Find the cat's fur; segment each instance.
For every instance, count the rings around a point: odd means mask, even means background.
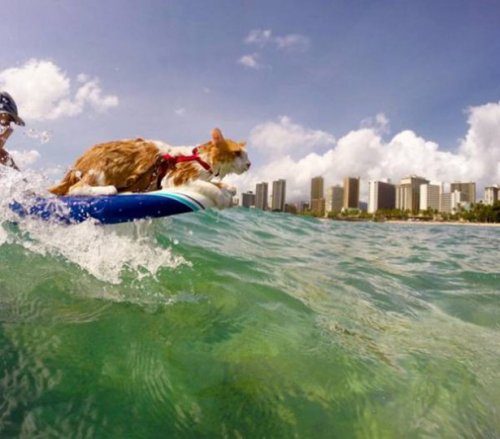
[[[169,164],[160,183],[158,180],[160,171],[165,165],[163,157],[166,153],[172,157],[193,155],[192,148],[184,147],[173,147],[163,142],[139,139],[120,140],[96,145],[82,155],[58,185],[48,189],[55,195],[111,195],[120,192],[145,192],[162,188],[184,186],[200,180],[208,182],[215,177],[221,178],[230,173],[240,174],[249,169],[250,163],[245,148],[245,143],[225,139],[219,129],[213,129],[211,140],[198,147],[199,158],[211,167],[207,171],[197,160]],[[203,191],[203,184],[196,184],[196,188]],[[210,190],[210,187],[205,187],[205,191]],[[223,184],[217,183],[220,189]]]

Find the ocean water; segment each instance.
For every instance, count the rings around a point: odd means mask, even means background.
[[[236,208],[182,215],[169,219],[106,227],[89,223],[68,227],[25,221],[14,223],[4,210],[0,232],[0,437],[144,438],[167,437],[295,437],[335,438],[468,437],[494,438],[500,436],[500,229],[481,227],[346,223]]]

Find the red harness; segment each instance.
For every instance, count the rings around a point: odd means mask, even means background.
[[[213,172],[210,165],[200,157],[199,152],[199,147],[195,147],[192,151],[192,155],[187,156],[181,155],[177,156],[173,156],[169,154],[165,154],[160,157],[160,162],[158,165],[156,173],[157,179],[157,187],[160,188],[161,181],[169,170],[175,167],[177,163],[187,162],[191,161],[195,161],[199,163],[205,170],[213,174]]]
[[[177,156],[173,156],[169,154],[162,155],[163,161],[169,164],[174,165],[181,162],[196,161],[206,170],[212,173],[210,165],[201,158],[198,151],[200,147],[195,147],[192,151],[192,155],[186,156],[181,155]]]

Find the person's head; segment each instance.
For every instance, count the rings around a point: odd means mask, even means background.
[[[8,92],[0,91],[0,125],[5,126],[9,126],[12,122],[18,125],[24,126],[25,124],[23,120],[19,117],[18,112],[17,106],[15,102]]]

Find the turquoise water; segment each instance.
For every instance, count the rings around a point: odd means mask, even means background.
[[[0,437],[411,437],[500,437],[500,229],[481,227],[343,223],[241,209],[220,212],[206,211],[165,220],[111,228],[85,224],[68,228],[26,222],[16,225],[4,221],[0,233]]]

